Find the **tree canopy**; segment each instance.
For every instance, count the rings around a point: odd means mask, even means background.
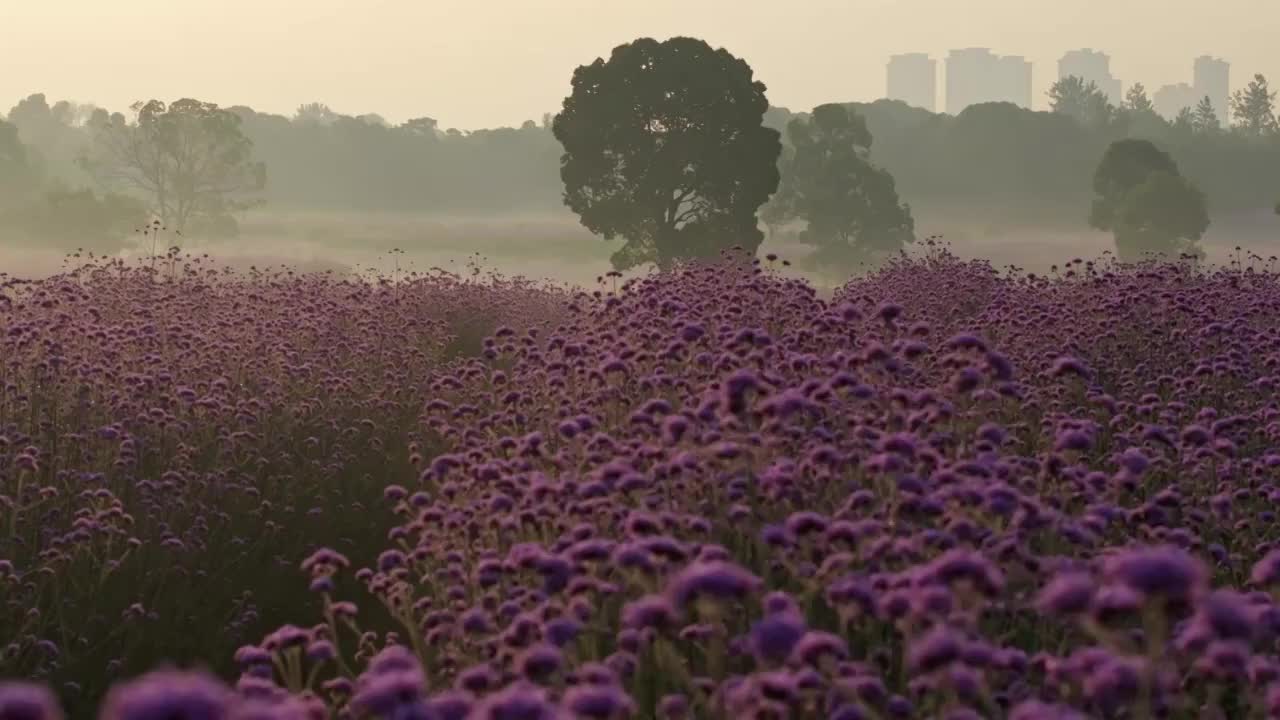
[[[1257,73],[1247,87],[1236,91],[1231,98],[1231,111],[1238,127],[1242,132],[1256,137],[1275,133],[1280,129],[1275,110],[1276,91],[1270,91],[1268,81],[1264,75]]]
[[[710,257],[735,244],[754,254],[762,239],[755,211],[777,190],[779,175],[776,162],[781,146],[778,132],[761,124],[768,106],[764,84],[756,80],[746,62],[695,38],[677,37],[662,42],[647,37],[616,47],[607,61],[602,58],[574,70],[571,93],[551,127],[564,149],[560,172],[564,187],[563,200],[589,230],[610,239],[621,236],[627,243],[612,259],[619,270],[651,262],[663,269],[682,260]]]
[[[856,261],[871,259],[875,254],[896,250],[914,239],[914,225],[909,206],[900,202],[893,177],[886,171],[872,164],[869,159],[872,137],[862,116],[842,105],[828,104],[816,107],[808,118],[792,118],[787,125],[787,136],[793,149],[784,164],[783,181],[771,205],[773,213],[785,218],[799,218],[806,222],[804,239],[817,247],[817,254],[822,264],[846,267]]]
[[[1192,112],[1192,125],[1195,132],[1204,134],[1215,133],[1221,130],[1221,124],[1209,97],[1205,96],[1198,103]]]
[[[1087,127],[1102,127],[1111,123],[1116,117],[1116,109],[1094,82],[1085,82],[1081,77],[1072,75],[1062,78],[1053,84],[1048,92],[1051,108],[1053,112],[1070,116]],[[1140,102],[1140,98],[1132,98],[1136,102]]]
[[[1125,94],[1124,109],[1132,113],[1155,113],[1154,105],[1147,94],[1144,84],[1139,82],[1133,84]]]
[[[1091,226],[1114,234],[1120,259],[1135,260],[1150,255],[1200,254],[1197,243],[1210,223],[1203,193],[1182,175],[1172,157],[1147,140],[1126,139],[1112,143],[1105,153],[1095,173],[1093,184],[1095,196],[1089,220]]]
[[[154,213],[169,227],[183,232],[193,223],[198,231],[226,231],[228,224],[235,226],[231,212],[252,206],[266,182],[265,166],[252,157],[252,142],[240,131],[241,117],[212,103],[183,98],[168,105],[158,99],[133,105],[134,117],[96,115],[90,123],[94,141],[89,153],[82,157],[82,167],[105,188],[134,191],[147,195]]]

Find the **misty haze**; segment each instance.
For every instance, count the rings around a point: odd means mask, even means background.
[[[0,0],[0,720],[391,720],[1032,719],[1280,718],[1280,474],[1280,228],[1279,5],[1231,0],[1211,4],[921,0],[424,2],[319,0]]]

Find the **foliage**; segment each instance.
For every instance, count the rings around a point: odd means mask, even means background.
[[[306,587],[280,581],[314,548],[330,544],[362,563],[376,559],[390,518],[377,507],[387,478],[414,475],[439,446],[435,433],[417,422],[460,338],[512,326],[536,330],[564,314],[564,294],[523,281],[491,276],[461,278],[443,273],[360,279],[271,269],[234,274],[197,257],[169,254],[161,264],[96,261],[35,282],[0,283],[0,438],[0,678],[21,677],[51,681],[74,706],[70,717],[86,717],[109,683],[137,674],[161,662],[202,663],[227,674],[235,648],[317,604]],[[0,717],[11,718],[2,696]]]
[[[649,262],[665,269],[682,260],[715,257],[722,249],[739,244],[753,254],[763,238],[757,226],[756,211],[778,187],[777,161],[780,150],[779,133],[760,124],[768,107],[764,84],[754,79],[750,66],[723,49],[715,50],[699,39],[679,37],[660,42],[646,37],[615,48],[610,57],[575,69],[572,82],[573,90],[553,122],[552,131],[564,147],[561,168],[565,203],[588,229],[607,238],[624,237],[627,246],[614,257],[614,267],[625,268]]]
[[[90,189],[73,190],[57,185],[41,193],[36,199],[0,215],[0,226],[29,243],[36,243],[44,247],[70,250],[76,248],[105,253],[115,252],[127,246],[131,237],[148,219],[145,206],[135,198],[108,192],[100,198]]]
[[[1091,176],[1110,142],[1127,137],[1151,140],[1171,154],[1185,174],[1196,179],[1218,219],[1271,209],[1280,180],[1280,132],[1256,137],[1237,130],[1207,134],[1194,131],[1191,112],[1179,122],[1122,108],[1107,127],[1084,126],[1068,116],[996,104],[975,105],[958,116],[935,114],[894,101],[846,104],[865,118],[875,141],[875,163],[893,175],[900,196],[910,198],[916,215],[953,218],[966,215],[992,223],[1021,222],[1038,225],[1077,225],[1081,206],[1088,206]],[[318,208],[338,212],[419,212],[460,215],[553,215],[564,210],[557,173],[563,149],[549,129],[538,125],[447,133],[428,117],[387,129],[336,113],[330,124],[311,123],[233,106],[257,159],[270,167],[271,182],[260,196],[283,212]],[[26,192],[37,196],[47,179],[61,179],[72,188],[91,182],[71,161],[88,144],[93,123],[82,120],[90,108],[78,107],[56,131],[45,133],[49,144],[36,146],[20,130],[31,164],[44,175],[31,180]],[[782,132],[792,117],[805,115],[774,106],[765,113],[764,124]],[[71,104],[50,102],[48,120],[61,123],[52,108]],[[1214,108],[1225,128],[1228,109]],[[768,226],[772,202],[760,210]],[[787,138],[778,165],[786,165]]]
[[[1236,91],[1231,98],[1231,109],[1237,131],[1250,136],[1258,137],[1276,133],[1279,129],[1275,108],[1276,92],[1270,90],[1268,82],[1264,75],[1256,74],[1247,87]]]
[[[1211,134],[1221,131],[1221,124],[1213,107],[1209,97],[1205,96],[1198,103],[1192,112],[1192,126],[1195,132],[1203,134]]]
[[[1123,109],[1131,113],[1140,114],[1155,113],[1154,105],[1148,96],[1145,87],[1142,83],[1138,82],[1133,84],[1125,94],[1125,98]]]
[[[792,118],[786,128],[791,151],[781,173],[784,180],[771,204],[783,219],[794,217],[806,221],[804,241],[817,246],[821,262],[846,269],[855,262],[868,260],[878,254],[899,250],[914,239],[914,225],[909,206],[900,202],[891,174],[870,162],[871,135],[862,116],[841,105],[830,104],[816,107],[808,118]]]
[[[1116,108],[1109,102],[1106,95],[1091,81],[1087,83],[1080,77],[1072,75],[1060,79],[1053,84],[1048,92],[1052,112],[1068,115],[1087,127],[1106,127],[1117,118]]]
[[[254,206],[266,182],[266,166],[252,158],[252,143],[243,133],[239,116],[212,103],[183,98],[169,105],[157,100],[133,105],[134,120],[119,115],[97,118],[92,125],[93,149],[82,158],[82,167],[104,187],[143,193],[162,222],[180,232],[192,225],[226,224],[233,212]]]
[[[1089,220],[1091,226],[1114,234],[1121,259],[1136,260],[1150,254],[1168,256],[1198,252],[1196,243],[1210,224],[1203,193],[1191,182],[1182,177],[1174,160],[1165,152],[1146,140],[1122,140],[1114,143],[1107,149],[1095,173],[1093,185],[1095,197]]]
[[[17,127],[0,119],[0,211],[13,206],[27,195],[37,180],[38,172],[31,164],[27,148],[19,139]]]
[[[300,125],[321,126],[330,126],[339,120],[342,116],[335,112],[326,104],[318,102],[302,104],[297,108],[293,120]]]

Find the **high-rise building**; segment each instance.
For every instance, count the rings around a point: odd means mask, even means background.
[[[952,49],[946,60],[946,107],[948,114],[958,114],[970,105],[989,102],[1009,102],[1029,108],[1031,104],[1031,64],[1022,57],[996,55],[986,48]]]
[[[911,53],[891,56],[887,68],[887,90],[886,97],[904,102],[912,106],[922,108],[932,112],[936,110],[937,81],[936,76],[937,72],[936,61],[925,53]]]
[[[1063,79],[1070,76],[1080,77],[1086,84],[1093,82],[1112,104],[1118,105],[1123,101],[1121,81],[1112,75],[1109,67],[1110,57],[1105,53],[1087,48],[1066,52],[1058,62],[1058,78]]]
[[[1032,64],[1023,57],[1019,56],[1002,56],[997,59],[998,77],[998,95],[996,99],[1012,103],[1024,108],[1030,108],[1032,104]]]
[[[1205,55],[1195,59],[1193,67],[1193,86],[1198,102],[1204,97],[1208,97],[1219,119],[1225,124],[1230,116],[1230,64],[1223,60]]]
[[[1202,97],[1193,86],[1186,83],[1177,83],[1160,87],[1152,96],[1153,106],[1156,112],[1167,119],[1173,120],[1184,108],[1194,109]]]

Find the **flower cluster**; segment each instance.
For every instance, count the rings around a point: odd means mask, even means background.
[[[367,561],[380,552],[388,516],[377,513],[386,477],[411,476],[432,452],[417,421],[435,375],[461,355],[479,353],[480,337],[505,324],[536,328],[558,316],[567,301],[564,292],[495,277],[462,278],[437,272],[390,282],[274,270],[245,275],[217,269],[193,257],[182,272],[160,278],[124,263],[96,261],[36,282],[3,281],[0,308],[0,675],[45,680],[71,702],[92,703],[115,678],[137,674],[163,661],[206,661],[227,672],[234,647],[286,621],[315,596],[287,579],[303,555],[329,544]]]
[[[376,489],[361,489],[359,519],[375,525],[385,540],[361,556],[331,541],[290,559],[318,605],[235,652],[240,679],[220,690],[198,676],[154,675],[117,687],[104,706],[109,717],[134,720],[123,697],[149,701],[148,687],[169,687],[172,702],[217,702],[216,718],[252,712],[267,717],[432,718],[882,718],[1280,717],[1280,545],[1274,542],[1274,499],[1280,496],[1280,406],[1273,391],[1280,362],[1280,275],[1236,267],[1213,272],[1182,265],[1097,265],[1076,260],[1050,277],[1032,276],[938,253],[900,260],[827,296],[754,263],[694,266],[564,298],[564,315],[541,327],[513,322],[483,333],[478,348],[405,381],[401,394],[415,396],[413,466],[386,468]],[[56,713],[38,689],[0,688],[0,709],[8,698]]]

